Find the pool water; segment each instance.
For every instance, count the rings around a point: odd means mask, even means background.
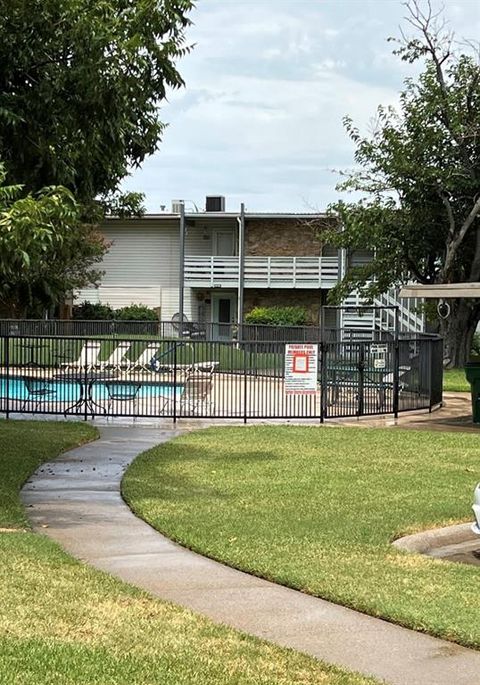
[[[43,402],[74,403],[81,397],[81,387],[77,382],[61,381],[56,380],[48,381],[35,380],[39,387],[47,387],[53,394],[42,400]],[[173,398],[174,394],[178,399],[183,391],[183,386],[178,386],[151,383],[145,384],[139,383],[140,389],[137,395],[137,399]],[[23,401],[29,399],[29,393],[23,379],[17,378],[9,378],[8,382],[3,376],[0,380],[0,398]],[[109,397],[106,384],[96,381],[91,388],[91,396],[94,401],[108,401]],[[127,383],[116,382],[111,384],[116,394],[130,395],[132,391],[132,383]],[[36,396],[30,396],[33,402],[37,400]]]

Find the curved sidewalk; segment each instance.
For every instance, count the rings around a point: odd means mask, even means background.
[[[68,452],[52,462],[41,466],[23,489],[22,496],[35,529],[51,537],[76,557],[165,599],[206,615],[214,620],[266,639],[310,654],[320,659],[377,677],[395,685],[477,685],[480,681],[480,653],[454,644],[412,631],[299,592],[242,573],[184,549],[164,537],[133,515],[121,498],[120,483],[124,470],[137,454],[156,444],[169,440],[180,432],[167,427],[163,430],[138,427],[102,427],[100,440]]]

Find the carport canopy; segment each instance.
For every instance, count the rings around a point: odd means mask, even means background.
[[[409,298],[442,299],[455,298],[476,298],[480,299],[480,282],[466,282],[464,283],[434,284],[409,284],[401,288],[399,293],[400,297]]]

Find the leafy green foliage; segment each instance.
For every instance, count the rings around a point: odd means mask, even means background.
[[[338,246],[353,250],[360,247],[374,250],[374,260],[366,267],[348,271],[345,279],[331,294],[336,301],[357,286],[370,296],[383,292],[389,287],[412,279],[421,283],[445,283],[480,280],[480,146],[480,67],[474,54],[453,54],[451,36],[445,34],[431,13],[423,14],[415,1],[407,5],[411,22],[420,36],[402,42],[397,54],[408,62],[425,59],[425,69],[417,79],[406,79],[399,110],[379,106],[374,128],[370,135],[362,136],[348,116],[344,122],[348,134],[356,146],[355,159],[359,169],[345,174],[339,189],[359,193],[362,199],[352,202],[341,201],[330,207],[339,217],[344,230],[327,236]],[[442,325],[452,363],[462,363],[468,351],[473,333],[480,316],[480,303],[451,300],[452,316]]]
[[[473,337],[471,349],[471,353],[473,356],[480,357],[480,333],[475,333]]]
[[[80,209],[71,192],[63,187],[48,187],[35,194],[22,195],[22,186],[1,186],[5,174],[0,165],[0,308],[6,316],[39,315],[63,299],[68,292],[96,282],[101,274],[92,267],[101,260],[106,247],[103,236],[91,225],[80,222]]]
[[[158,118],[159,106],[167,90],[183,86],[183,81],[175,66],[177,60],[187,52],[184,32],[189,23],[187,16],[194,3],[190,0],[61,0],[10,0],[2,5],[2,20],[0,24],[0,157],[5,161],[8,183],[23,183],[27,192],[37,191],[46,186],[62,185],[70,189],[81,204],[115,191],[130,169],[138,167],[147,156],[156,150],[165,126]]]
[[[137,304],[131,304],[131,305],[115,310],[115,318],[122,321],[158,321],[158,315],[154,310],[145,305]]]
[[[102,321],[107,320],[111,320],[115,318],[114,310],[107,304],[93,303],[85,301],[72,307],[72,318],[78,320],[98,320]]]
[[[246,314],[245,318],[245,322],[249,324],[259,324],[279,326],[291,326],[304,325],[308,324],[308,313],[305,308],[298,306],[275,306],[271,307],[256,307]]]
[[[107,320],[130,321],[158,321],[158,316],[154,310],[145,305],[137,304],[133,304],[114,310],[109,304],[93,303],[86,301],[73,307],[73,318],[79,320]]]

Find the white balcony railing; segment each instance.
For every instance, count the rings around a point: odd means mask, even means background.
[[[337,257],[299,257],[247,256],[245,259],[244,286],[251,288],[331,288],[337,283],[338,278],[339,266]],[[191,287],[238,287],[239,271],[239,262],[238,257],[203,256],[187,256],[185,260],[185,285]]]

